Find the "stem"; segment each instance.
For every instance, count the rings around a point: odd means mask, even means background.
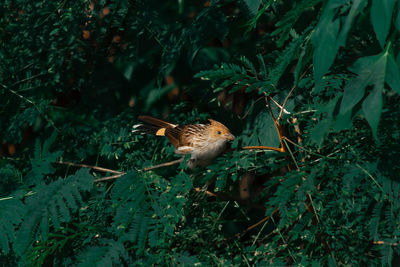
[[[101,167],[89,165],[84,164],[80,164],[69,162],[64,162],[58,161],[54,163],[58,164],[72,166],[76,167],[80,167],[93,169],[104,172],[108,172],[118,174],[125,174],[125,172],[122,172],[114,170]]]

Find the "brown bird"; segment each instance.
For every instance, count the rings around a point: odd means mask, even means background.
[[[231,134],[229,129],[220,122],[210,119],[208,124],[196,124],[180,125],[174,124],[155,118],[148,116],[140,116],[137,118],[151,125],[138,124],[133,126],[133,132],[137,132],[159,136],[166,136],[175,148],[175,153],[182,155],[190,154],[191,157],[188,163],[188,167],[191,168],[198,166],[204,167],[211,163],[212,160],[224,151],[228,142],[234,140],[235,136]]]

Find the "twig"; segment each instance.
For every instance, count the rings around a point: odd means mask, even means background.
[[[280,152],[285,152],[283,148],[279,148],[266,146],[245,146],[247,147],[243,147],[241,148],[247,150],[251,149],[254,149],[269,150]]]
[[[376,245],[383,245],[396,246],[400,243],[397,242],[393,243],[386,242],[384,241],[373,241],[372,243]]]
[[[272,212],[271,216],[268,216],[267,216],[258,222],[250,226],[243,231],[234,235],[235,238],[237,238],[245,234],[258,226],[263,223],[270,219],[271,217],[272,216],[275,215],[276,211],[277,213],[279,209],[277,208]]]
[[[242,117],[238,116],[240,120],[242,120],[247,117],[250,112],[254,106],[257,102],[264,98],[263,96],[259,98],[254,102],[253,102],[249,108],[246,112]]]
[[[313,152],[312,151],[305,148],[297,144],[286,137],[283,137],[283,139],[302,150],[307,152],[311,154],[322,158],[332,159],[336,159],[338,158],[334,158],[327,156],[326,156]]]
[[[119,174],[118,174],[111,176],[100,178],[94,180],[94,182],[97,182],[109,180],[116,179],[126,174],[127,173],[121,173]]]
[[[359,164],[357,163],[354,165],[356,166],[362,170],[367,176],[371,178],[371,179],[377,186],[382,192],[383,193],[385,193],[382,187],[376,179],[364,168]]]
[[[47,75],[47,73],[41,73],[36,75],[20,80],[16,82],[11,85],[12,87],[21,83],[31,80],[35,79],[41,76]]]
[[[183,161],[183,158],[169,162],[164,163],[149,167],[144,168],[143,171],[147,171],[163,167],[168,166],[174,165],[179,163]]]
[[[217,194],[214,193],[210,191],[199,189],[201,188],[195,188],[193,189],[197,192],[202,192],[209,196],[216,197],[217,197]]]
[[[8,197],[0,198],[0,201],[9,200],[14,198],[14,196],[10,196]],[[29,192],[28,193],[23,196],[25,197],[30,196],[36,194],[36,192],[31,191]]]
[[[280,112],[278,116],[278,120],[281,120],[283,111],[286,104],[289,98],[293,92],[294,90],[297,86],[295,84],[291,89],[288,94],[284,100],[284,101],[281,108]]]
[[[43,116],[51,125],[59,134],[61,132],[55,125],[53,121],[47,117],[45,113],[41,111],[37,105],[31,100],[23,96],[14,90],[13,90],[9,88],[5,85],[1,83],[0,84],[0,85],[11,93],[17,96],[27,102],[34,106],[34,107],[39,113],[39,114],[43,115]]]
[[[291,112],[290,112],[285,109],[276,101],[269,95],[268,96],[265,92],[265,96],[267,96],[271,99],[273,103],[281,109],[283,109],[283,112],[286,114],[291,114]]]
[[[56,161],[58,162],[53,162],[57,164],[72,166],[76,167],[80,167],[93,169],[104,172],[108,172],[118,174],[125,174],[125,172],[118,171],[101,167],[89,165],[83,164],[74,163],[70,162],[66,162]]]
[[[285,107],[289,98],[292,94],[294,90],[297,86],[297,83],[293,85],[293,86],[284,100],[284,101],[281,108],[280,112],[278,116],[278,120],[281,120],[283,111],[284,111],[284,107]],[[303,77],[304,77],[308,70],[308,67],[299,78],[300,81]]]

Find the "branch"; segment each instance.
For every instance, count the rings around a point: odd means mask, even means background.
[[[159,168],[167,166],[171,166],[179,163],[183,161],[183,158],[180,159],[164,163],[149,167],[144,168],[143,171],[148,171]]]
[[[125,174],[125,172],[122,172],[114,170],[101,167],[89,165],[83,164],[79,164],[70,162],[66,162],[56,161],[58,162],[53,162],[57,164],[72,166],[75,167],[79,167],[88,168],[104,172],[108,172],[118,174]]]
[[[245,146],[247,147],[243,147],[241,148],[247,150],[251,149],[255,149],[270,150],[280,152],[285,152],[284,148],[280,148],[265,146]]]
[[[235,238],[237,238],[245,234],[258,226],[263,223],[270,219],[270,217],[274,215],[276,215],[274,214],[280,210],[277,208],[272,212],[271,216],[269,216],[267,216],[258,222],[254,224],[247,228],[243,231],[234,235]]]
[[[125,174],[127,173],[120,173],[122,174],[118,174],[111,176],[100,178],[94,180],[94,182],[106,181],[109,180],[116,179],[124,175]]]
[[[289,98],[292,94],[294,90],[297,86],[297,82],[296,82],[291,89],[285,99],[282,105],[280,112],[278,116],[278,120],[281,120],[285,105],[286,105]],[[299,78],[300,81],[303,77],[304,77],[308,70],[308,67]]]

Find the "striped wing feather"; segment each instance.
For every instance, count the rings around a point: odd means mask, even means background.
[[[172,128],[167,128],[165,134],[171,143],[177,148],[182,147],[186,147],[179,150],[184,154],[191,153],[194,149],[198,149],[203,147],[205,143],[206,139],[206,132],[207,126],[202,124],[197,124],[195,125],[187,125],[179,126]],[[191,147],[193,149],[187,149]]]

